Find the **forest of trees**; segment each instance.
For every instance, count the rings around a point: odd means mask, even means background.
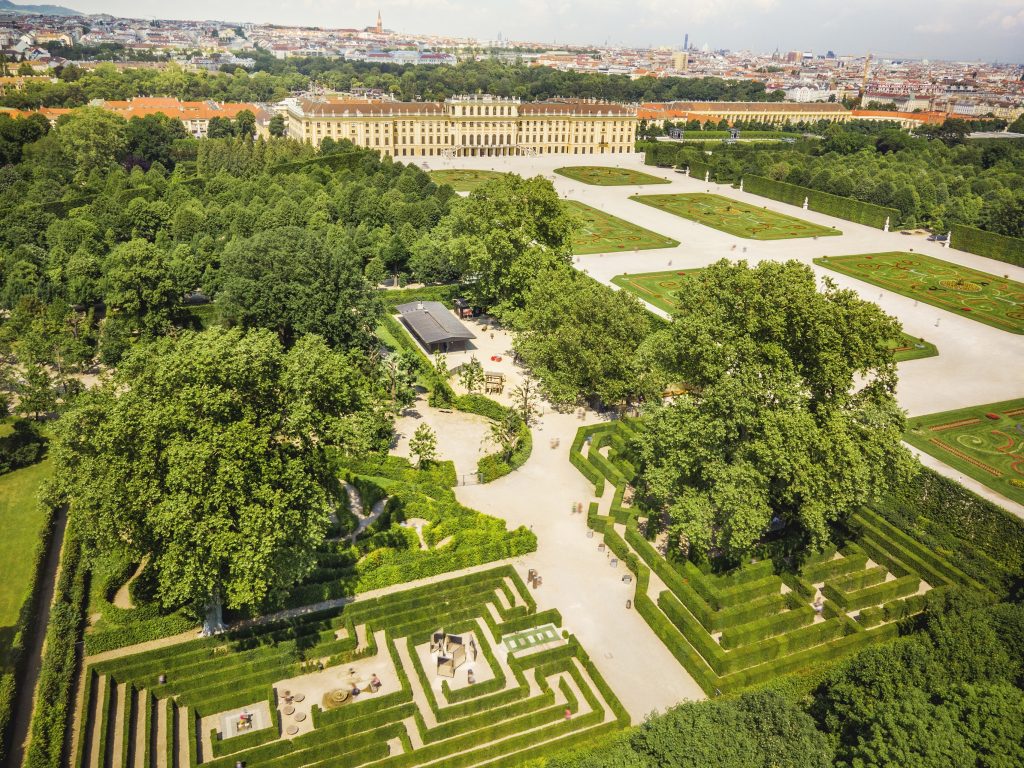
[[[20,109],[83,106],[93,99],[127,99],[137,96],[167,96],[190,100],[210,99],[239,102],[275,102],[314,83],[332,90],[346,91],[356,87],[376,88],[404,100],[439,100],[458,94],[483,92],[533,101],[556,97],[591,98],[623,102],[678,100],[782,100],[782,92],[768,94],[761,82],[729,80],[711,77],[689,79],[644,77],[634,80],[626,76],[565,72],[546,67],[529,67],[489,61],[467,61],[451,67],[436,67],[350,62],[321,58],[278,60],[268,54],[257,54],[257,64],[251,73],[239,67],[229,73],[191,72],[172,64],[163,69],[128,68],[119,71],[111,64],[85,70],[71,63],[58,72],[58,82],[29,82],[24,89],[0,96],[0,105]]]

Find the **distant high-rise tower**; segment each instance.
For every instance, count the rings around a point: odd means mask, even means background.
[[[382,20],[381,14],[379,9],[376,23],[375,32],[380,35],[383,31]]]
[[[684,33],[684,46],[683,50],[687,51],[689,50],[688,37],[688,33]]]

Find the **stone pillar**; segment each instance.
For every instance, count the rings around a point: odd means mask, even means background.
[[[944,243],[944,247],[948,249],[950,247],[951,243],[951,231],[947,232],[947,237]]]
[[[742,178],[739,187],[739,191],[742,192],[744,191],[744,183]]]
[[[803,201],[802,208],[804,210],[808,210],[809,199],[805,195],[804,203]]]
[[[708,182],[709,180],[709,170],[707,170],[705,176],[705,182]]]
[[[890,228],[890,217],[887,216],[884,224],[883,231],[885,232],[889,232]]]

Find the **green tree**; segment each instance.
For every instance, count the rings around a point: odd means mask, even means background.
[[[515,350],[540,381],[547,396],[555,403],[568,404],[593,396],[608,404],[616,405],[659,393],[659,388],[642,351],[645,341],[651,333],[654,320],[636,298],[627,291],[616,291],[574,270],[559,268],[545,271],[536,276],[524,296],[523,308],[512,317]]]
[[[524,290],[541,269],[557,265],[569,266],[571,258],[571,235],[575,225],[550,183],[541,177],[526,180],[514,175],[504,175],[480,186],[468,197],[455,202],[451,210],[430,234],[430,245],[417,248],[432,247],[437,249],[440,262],[468,281],[468,295],[474,303],[499,313],[520,306]]]
[[[830,525],[909,478],[915,469],[909,453],[900,446],[905,416],[895,400],[896,368],[885,340],[899,337],[900,323],[849,290],[839,290],[828,280],[820,293],[812,270],[796,262],[764,262],[755,268],[721,261],[684,283],[677,296],[681,310],[652,344],[659,366],[670,380],[682,383],[690,393],[649,411],[637,449],[641,491],[672,527],[670,540],[698,557],[718,553],[734,558],[749,552],[775,518],[787,526],[793,539],[814,547],[829,541]]]
[[[255,135],[256,121],[255,115],[249,109],[240,111],[236,116],[235,121],[235,134],[242,137],[251,138]]]
[[[234,240],[224,250],[219,271],[217,299],[224,317],[245,327],[272,328],[287,345],[303,333],[317,333],[335,345],[371,345],[375,327],[382,311],[381,299],[367,285],[359,258],[343,244],[328,244],[321,233],[290,225],[255,234],[252,238]]]
[[[268,126],[269,134],[274,137],[283,137],[286,133],[286,125],[284,117],[279,114],[275,114],[271,119]]]
[[[459,381],[468,393],[472,394],[482,388],[484,381],[484,373],[482,365],[474,354],[468,362],[462,365],[459,371]]]
[[[497,446],[500,450],[500,454],[503,459],[508,460],[521,442],[523,421],[518,413],[514,410],[508,409],[501,418],[490,423],[487,441]]]
[[[435,461],[437,457],[437,440],[435,431],[427,424],[423,423],[418,426],[409,441],[409,451],[411,456],[415,457],[417,467],[422,468]]]
[[[64,156],[74,165],[76,180],[83,181],[94,171],[106,172],[114,166],[126,149],[127,143],[127,124],[123,117],[97,107],[83,107],[59,118],[53,133]]]
[[[525,424],[530,425],[538,411],[539,393],[534,381],[531,377],[527,376],[510,393],[514,408]]]
[[[109,309],[124,316],[139,329],[152,333],[162,333],[170,323],[172,311],[184,289],[174,284],[166,253],[158,246],[145,240],[135,239],[121,245],[112,251],[105,264],[105,301]]]
[[[272,331],[212,328],[201,333],[184,332],[178,339],[162,338],[127,355],[111,379],[82,395],[56,425],[52,451],[60,490],[67,498],[75,526],[91,549],[119,552],[137,560],[148,556],[157,576],[157,595],[166,608],[188,607],[200,615],[205,609],[210,630],[218,624],[221,603],[232,609],[253,609],[273,603],[314,567],[314,548],[322,542],[332,506],[340,501],[340,488],[328,457],[328,451],[362,453],[383,448],[365,361],[351,354],[333,353],[320,338],[307,335],[286,352]]]
[[[21,378],[16,387],[18,398],[17,412],[28,417],[39,418],[53,411],[57,405],[57,396],[51,376],[43,365],[32,363],[25,365]]]

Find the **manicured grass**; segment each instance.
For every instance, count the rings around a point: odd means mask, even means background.
[[[38,464],[8,473],[0,476],[0,526],[4,532],[0,539],[0,628],[13,625],[26,598],[34,564],[32,556],[36,549],[45,515],[35,496],[41,484],[52,472],[52,463],[47,460]]]
[[[926,256],[902,252],[881,253],[826,257],[814,260],[819,265],[912,298],[1012,333],[1024,334],[1024,284],[1001,277]]]
[[[612,277],[612,283],[630,292],[650,304],[668,313],[674,313],[678,308],[674,293],[682,286],[682,280],[701,271],[700,269],[681,269],[638,274],[625,274]]]
[[[675,312],[678,307],[674,294],[681,286],[681,281],[702,271],[700,268],[695,268],[636,274],[625,274],[612,277],[612,283],[632,293],[649,304],[669,313]],[[937,355],[938,351],[933,344],[904,333],[899,340],[892,341],[890,345],[898,362],[929,357]]]
[[[500,172],[483,170],[457,169],[439,170],[428,172],[431,179],[438,185],[447,184],[453,187],[456,191],[465,192],[471,192],[484,183],[493,179],[506,175]]]
[[[894,352],[896,361],[900,362],[937,356],[939,352],[935,345],[923,339],[914,337],[904,332],[900,339],[889,343]]]
[[[565,203],[580,225],[573,238],[573,252],[577,255],[620,252],[649,249],[672,248],[679,245],[678,241],[658,234],[574,200],[566,200]]]
[[[672,183],[668,180],[635,170],[620,168],[593,166],[571,166],[554,169],[556,173],[571,179],[590,185],[611,186],[661,184]]]
[[[821,226],[763,208],[750,205],[717,195],[701,193],[686,194],[634,195],[631,199],[736,236],[758,240],[773,240],[838,235],[842,234],[840,230]]]
[[[905,441],[1003,495],[1020,503],[1024,503],[1024,398],[910,418]]]

